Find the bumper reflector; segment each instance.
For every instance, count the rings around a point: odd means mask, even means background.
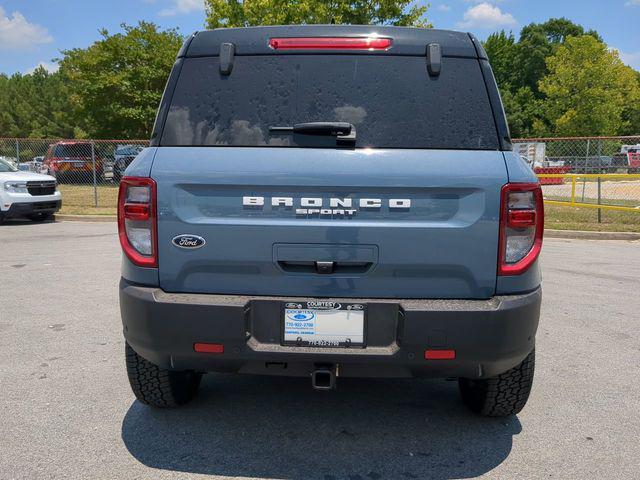
[[[194,343],[194,351],[201,353],[208,353],[219,354],[224,353],[224,344],[202,343]]]
[[[425,350],[424,355],[425,360],[451,360],[456,358],[456,354],[455,350]]]

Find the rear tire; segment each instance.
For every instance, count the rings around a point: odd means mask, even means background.
[[[202,375],[191,371],[173,371],[162,368],[150,362],[139,355],[126,342],[125,349],[127,374],[133,392],[138,400],[147,405],[158,408],[175,407],[186,404],[196,396]]]
[[[463,401],[473,412],[483,416],[492,417],[504,417],[519,413],[524,407],[527,401],[533,384],[535,361],[535,348],[521,363],[504,373],[487,379],[471,379],[459,378],[459,385]]]

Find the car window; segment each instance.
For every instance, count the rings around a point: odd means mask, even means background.
[[[116,149],[115,154],[118,155],[129,155],[136,156],[139,152],[141,150],[135,147],[120,147]]]
[[[356,147],[397,148],[499,149],[498,137],[487,91],[477,59],[444,57],[439,77],[429,77],[425,57],[357,55],[266,55],[262,56],[236,56],[231,75],[220,75],[218,57],[186,58],[175,88],[160,145],[193,146],[259,146],[282,147],[311,146],[336,146],[335,138],[306,135],[276,134],[269,131],[269,126],[288,126],[303,122],[336,121],[353,123],[357,132]]]
[[[14,172],[18,170],[12,165],[4,160],[0,159],[0,173]]]

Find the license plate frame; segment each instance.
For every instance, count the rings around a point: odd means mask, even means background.
[[[331,301],[311,301],[283,302],[281,310],[281,345],[288,346],[343,349],[348,348],[366,348],[367,320],[367,305],[362,303]],[[300,310],[305,318],[294,319],[288,317]],[[343,322],[351,322],[348,326]],[[292,322],[298,323],[294,326]]]

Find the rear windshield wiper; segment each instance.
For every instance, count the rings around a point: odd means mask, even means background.
[[[294,126],[269,126],[269,132],[276,132],[310,135],[316,135],[335,136],[338,143],[354,143],[356,140],[356,129],[351,123],[341,122],[308,122],[292,125]]]

